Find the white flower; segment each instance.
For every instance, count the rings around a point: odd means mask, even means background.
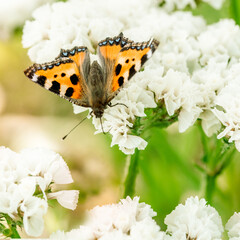
[[[64,191],[60,191],[52,193],[50,193],[46,196],[48,196],[48,199],[57,199],[57,201],[64,207],[73,210],[76,208],[78,200],[79,191],[75,190],[66,190]]]
[[[81,239],[82,240],[94,240],[96,239],[94,234],[91,228],[85,226],[81,226],[77,229],[74,229],[69,232],[64,233],[63,231],[58,231],[54,233],[51,234],[50,239],[63,240]]]
[[[24,228],[27,234],[31,236],[40,236],[44,228],[44,222],[43,217],[46,212],[48,207],[47,198],[45,191],[51,190],[52,184],[67,184],[73,181],[68,167],[60,155],[52,151],[43,148],[23,149],[20,153],[16,153],[5,147],[0,147],[0,198],[0,213],[6,213],[15,220],[22,219]],[[79,192],[74,190],[70,191],[60,191],[56,193],[53,192],[51,197],[56,197],[62,206],[72,209],[76,207]],[[43,198],[35,197],[36,194],[44,197]]]
[[[229,142],[235,142],[235,145],[238,151],[240,151],[240,116],[239,112],[240,110],[239,89],[240,91],[239,77],[236,77],[231,80],[228,85],[222,89],[216,98],[215,102],[216,102],[217,107],[215,107],[212,111],[214,114],[221,122],[225,128],[218,136],[218,138],[221,138],[225,136],[229,138]]]
[[[33,1],[29,0],[10,0],[8,1],[1,1],[0,16],[0,38],[5,39],[7,39],[16,27],[23,25],[25,20],[29,18],[30,18],[31,14],[34,9],[47,2],[53,2],[50,0],[37,0]]]
[[[34,148],[30,149],[24,149],[20,154],[22,162],[26,165],[26,168],[28,168],[29,174],[37,176],[41,176],[45,181],[47,187],[52,181],[58,184],[68,184],[73,182],[69,169],[66,164],[62,157],[58,154],[50,150],[42,148]]]
[[[221,124],[219,120],[217,118],[212,112],[208,110],[201,114],[200,117],[202,121],[202,127],[205,133],[208,137],[212,136],[213,134],[220,130],[221,126]]]
[[[225,227],[228,231],[228,235],[230,240],[236,240],[240,239],[240,213],[236,213],[236,211],[233,216],[231,216],[227,223]]]
[[[32,196],[26,200],[22,203],[20,209],[24,212],[23,219],[24,228],[26,232],[28,235],[37,237],[41,235],[43,231],[44,227],[44,222],[43,215],[46,214],[48,206],[47,202],[45,200]]]
[[[166,216],[165,221],[164,221],[167,226],[167,231],[175,238],[180,240],[182,239],[186,239],[186,235],[187,236],[192,239],[205,240],[221,239],[222,231],[223,233],[223,228],[221,218],[217,212],[214,208],[206,204],[205,199],[198,199],[198,197],[191,197],[186,200],[185,205],[179,204],[170,214]]]
[[[50,239],[78,239],[95,240],[93,239],[106,240],[116,239],[123,240],[162,240],[165,234],[162,232],[160,232],[160,228],[152,218],[157,214],[152,210],[150,206],[144,203],[139,203],[139,198],[135,197],[133,200],[128,197],[126,199],[122,199],[120,203],[111,205],[97,206],[88,212],[88,216],[87,221],[84,225],[68,233],[58,232],[51,235]]]

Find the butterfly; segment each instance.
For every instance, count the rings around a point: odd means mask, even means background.
[[[65,50],[61,49],[60,54],[54,61],[41,64],[34,64],[24,71],[25,75],[31,80],[48,90],[60,96],[77,105],[85,107],[90,107],[96,118],[102,118],[104,111],[108,106],[112,106],[111,101],[118,93],[125,83],[129,81],[135,73],[139,71],[143,65],[152,55],[160,43],[156,39],[151,39],[146,42],[135,42],[124,37],[121,32],[119,35],[113,38],[106,38],[98,43],[97,51],[100,59],[100,64],[96,61],[90,62],[90,57],[89,50],[83,46],[79,47],[77,46],[69,50]]]

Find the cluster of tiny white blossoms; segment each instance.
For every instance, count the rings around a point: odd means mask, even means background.
[[[191,197],[187,199],[184,205],[180,204],[168,215],[166,217],[164,222],[167,226],[166,232],[162,231],[153,218],[157,215],[151,208],[150,206],[144,203],[139,203],[139,198],[135,197],[133,200],[128,197],[123,199],[117,204],[97,206],[88,212],[87,216],[87,220],[84,225],[80,225],[78,228],[65,233],[59,230],[51,235],[49,239],[70,239],[93,240],[108,240],[112,239],[121,240],[188,240],[192,239],[199,240],[218,240],[223,239],[223,234],[224,230],[221,218],[216,210],[212,207],[206,204],[205,199],[200,199],[197,197]],[[240,213],[234,213],[225,226],[230,240],[237,240],[240,236]]]
[[[218,137],[228,136],[230,142],[234,141],[239,150],[240,128],[240,117],[238,113],[238,107],[240,103],[235,85],[239,86],[238,75],[240,52],[240,30],[233,20],[226,19],[208,26],[202,17],[195,17],[189,12],[174,12],[170,14],[163,8],[159,7],[159,2],[154,0],[115,1],[111,5],[109,0],[96,1],[77,0],[71,0],[65,3],[61,2],[43,6],[32,13],[34,20],[26,22],[22,42],[24,47],[29,48],[28,53],[32,61],[40,63],[53,60],[59,53],[60,48],[68,49],[77,45],[85,45],[94,53],[98,42],[104,38],[116,36],[121,32],[127,37],[135,41],[145,41],[153,37],[160,41],[160,45],[151,58],[144,66],[144,71],[137,73],[124,87],[111,103],[124,103],[128,108],[122,105],[106,109],[103,116],[103,130],[112,134],[112,145],[117,144],[122,151],[127,154],[133,154],[136,147],[140,150],[144,149],[148,143],[143,139],[130,133],[136,117],[145,117],[144,108],[155,108],[158,102],[163,101],[170,116],[178,113],[179,132],[183,132],[195,123],[196,119],[201,119],[203,129],[208,137],[218,132],[223,125],[227,128]],[[99,119],[93,118],[93,123],[97,129],[96,133],[101,132],[102,128]],[[82,112],[83,108],[74,106],[75,113]],[[207,1],[212,4],[217,2],[219,7],[223,1]],[[92,59],[96,60],[96,55],[91,53]],[[231,94],[231,88],[235,88],[235,94]]]
[[[144,203],[139,203],[139,199],[140,198],[136,197],[132,200],[129,196],[125,199],[123,199],[117,204],[98,206],[95,207],[87,213],[87,219],[86,223],[78,228],[66,233],[62,231],[58,231],[50,236],[50,239],[67,239],[96,240],[106,240],[110,239],[123,240],[138,240],[145,239],[143,240],[163,239],[164,233],[160,231],[160,228],[157,224],[152,218],[157,215],[151,208],[150,206]]]
[[[0,39],[4,40],[9,38],[15,28],[23,26],[25,20],[30,18],[31,16],[32,11],[41,5],[42,5],[48,2],[53,2],[53,0],[33,0],[35,1],[29,0],[10,0],[6,1],[1,1],[0,6]]]
[[[51,192],[52,184],[68,184],[73,182],[69,169],[61,156],[53,151],[41,148],[25,149],[18,153],[4,147],[0,147],[0,213],[6,214],[14,220],[19,221],[23,220],[23,226],[27,234],[31,236],[38,236],[42,234],[44,227],[44,222],[43,218],[47,211],[48,207],[48,199],[56,199],[64,207],[74,210],[78,200],[79,191],[73,190],[68,190],[56,192]]]

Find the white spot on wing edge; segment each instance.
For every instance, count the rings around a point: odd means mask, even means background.
[[[149,59],[152,55],[152,50],[150,49],[147,53],[147,59]]]
[[[63,96],[65,96],[66,91],[68,88],[68,86],[66,85],[61,85],[60,95]]]
[[[38,78],[38,75],[34,74],[31,80],[35,82],[37,82]]]
[[[44,86],[47,90],[52,86],[52,81],[51,81],[48,79],[47,79]]]
[[[135,66],[135,70],[138,72],[141,68],[141,61],[136,61]]]

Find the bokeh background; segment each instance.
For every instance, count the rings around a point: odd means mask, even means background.
[[[59,189],[80,189],[78,208],[74,211],[65,209],[53,201],[45,218],[45,231],[42,237],[48,237],[50,233],[59,229],[66,231],[78,226],[83,220],[85,211],[99,205],[118,202],[123,195],[123,184],[126,172],[127,157],[115,146],[110,148],[111,136],[100,134],[94,135],[95,130],[89,119],[84,122],[63,142],[62,137],[85,116],[87,112],[75,115],[71,104],[31,82],[24,76],[23,72],[31,63],[27,55],[27,50],[22,48],[21,42],[22,28],[21,24],[15,28],[10,36],[0,41],[0,144],[8,147],[15,151],[28,147],[43,146],[58,152],[66,161],[73,175],[74,183],[70,186],[59,186]],[[205,175],[195,166],[203,154],[200,131],[197,125],[192,127],[183,134],[178,133],[177,123],[165,130],[159,129],[152,129],[146,150],[140,152],[140,164],[136,187],[136,195],[140,196],[140,200],[150,204],[158,214],[156,220],[165,231],[164,219],[179,203],[184,201],[188,196],[195,195],[204,198],[205,190]],[[212,204],[222,217],[224,224],[235,211],[240,211],[240,154],[236,151],[234,157],[224,171],[217,179],[217,185],[214,191]],[[193,14],[203,16],[209,24],[217,21],[222,18],[234,18],[238,23],[238,17],[235,13],[230,0],[226,0],[221,10],[217,11],[204,3],[200,3],[197,9],[191,10]]]

